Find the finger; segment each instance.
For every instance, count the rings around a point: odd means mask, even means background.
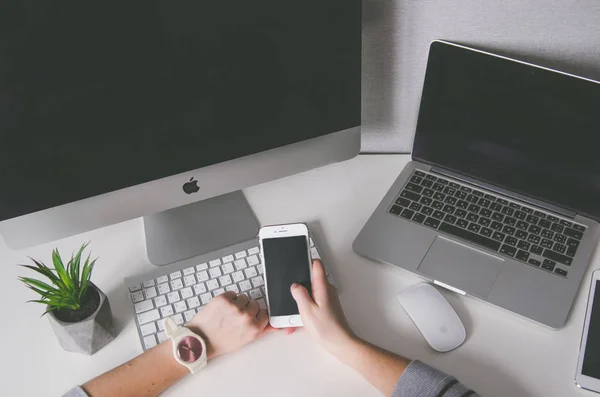
[[[312,266],[312,292],[315,302],[319,305],[327,301],[328,297],[328,284],[326,273],[323,265],[320,260],[314,260]]]
[[[231,300],[235,299],[237,294],[235,292],[231,291],[226,291],[220,295],[229,300]]]
[[[256,321],[260,329],[262,329],[261,334],[268,333],[266,332],[270,332],[275,329],[269,325],[269,317],[267,311],[263,309],[260,309],[257,314],[256,317]]]
[[[314,303],[305,287],[299,284],[295,283],[291,287],[291,293],[298,306],[299,311],[301,315],[307,312]]]
[[[284,328],[284,332],[286,335],[290,335],[294,333],[298,328],[296,327],[292,327],[288,328]]]
[[[244,309],[247,305],[249,301],[249,299],[247,295],[243,294],[240,294],[236,296],[236,297],[233,301],[233,303],[241,309]]]
[[[255,300],[250,300],[247,305],[245,309],[246,312],[253,316],[257,316],[258,312],[259,312],[260,308],[258,304]]]
[[[282,329],[275,328],[271,326],[268,322],[268,315],[267,317],[267,324],[263,330],[262,333],[265,334],[267,333],[280,331]],[[259,311],[259,312],[257,315],[257,319],[258,321],[258,317],[261,315],[261,311]]]

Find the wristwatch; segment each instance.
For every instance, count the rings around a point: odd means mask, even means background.
[[[174,357],[177,362],[189,369],[192,374],[196,373],[206,366],[207,362],[207,351],[205,341],[198,335],[187,328],[177,326],[171,318],[164,319],[164,327],[167,336],[172,339]]]

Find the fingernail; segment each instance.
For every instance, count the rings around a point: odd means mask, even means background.
[[[299,284],[295,283],[294,282],[291,286],[292,289],[296,288],[296,286],[297,288]]]

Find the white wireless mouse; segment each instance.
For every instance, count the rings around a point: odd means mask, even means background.
[[[446,352],[455,349],[463,343],[466,337],[466,331],[460,319],[452,307],[439,291],[429,284],[423,283],[404,290],[398,294],[397,298],[402,306],[430,346],[435,350],[439,352]]]

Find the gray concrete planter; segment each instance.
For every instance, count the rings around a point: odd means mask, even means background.
[[[49,322],[54,332],[62,347],[67,351],[90,355],[95,353],[115,338],[116,334],[112,322],[112,315],[108,299],[104,293],[92,283],[89,288],[94,288],[98,293],[100,297],[100,302],[98,307],[94,313],[82,321],[69,323],[59,320],[53,312],[48,313]]]

